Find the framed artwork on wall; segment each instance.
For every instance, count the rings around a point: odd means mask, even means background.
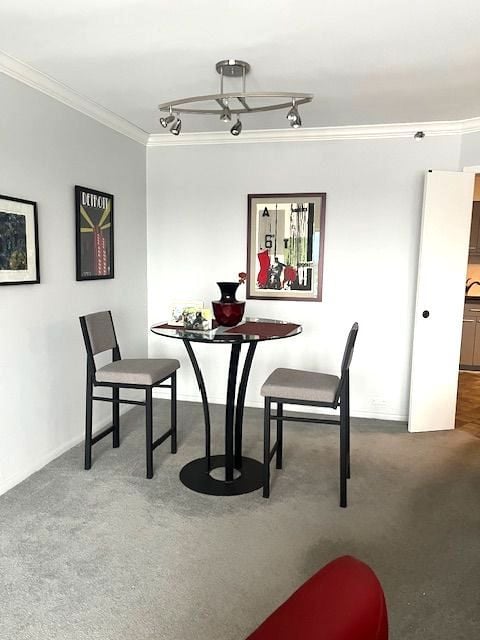
[[[79,186],[75,186],[76,238],[76,281],[105,279],[114,278],[114,258],[113,195],[105,193],[92,189]]]
[[[40,283],[38,232],[37,209],[36,202],[0,195],[0,285],[25,284]]]
[[[247,299],[321,301],[323,272],[326,193],[292,193],[288,194],[248,194],[247,266]]]

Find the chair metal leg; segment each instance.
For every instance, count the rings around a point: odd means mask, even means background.
[[[152,388],[149,386],[146,390],[146,464],[146,475],[147,479],[151,479],[153,476],[153,423],[152,400]]]
[[[348,432],[348,422],[345,403],[345,391],[342,391],[342,396],[340,402],[340,507],[347,507],[347,462],[348,452],[347,448]]]
[[[345,387],[345,409],[347,426],[346,429],[346,437],[347,441],[346,445],[347,451],[347,476],[348,480],[351,476],[350,467],[350,411],[349,402],[350,398],[349,389],[349,373],[348,370],[346,374]]]
[[[283,421],[278,419],[277,420],[277,432],[276,436],[277,440],[276,461],[276,469],[282,469],[283,459]],[[277,401],[277,415],[279,418],[283,417],[283,403]]]
[[[171,453],[173,454],[177,453],[177,401],[176,378],[176,372],[174,372],[171,377],[171,407],[170,405],[171,413],[171,428],[172,432],[171,437]]]
[[[119,392],[119,387],[112,389],[112,398],[114,401],[112,406],[113,422],[113,426],[114,428],[112,433],[113,439],[113,448],[118,448],[120,444],[120,415]]]
[[[264,449],[263,472],[263,498],[269,498],[270,492],[270,429],[271,407],[271,403],[270,398],[266,397],[265,399],[264,414]]]
[[[93,402],[92,398],[93,392],[93,386],[92,379],[89,373],[87,373],[86,396],[85,438],[84,466],[85,470],[89,470],[91,468],[92,456],[92,424]]]

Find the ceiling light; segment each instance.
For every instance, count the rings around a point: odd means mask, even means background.
[[[292,127],[296,129],[301,127],[302,125],[301,117],[300,116],[297,111],[297,114],[292,118],[290,122],[291,126]]]
[[[313,101],[313,95],[308,93],[286,92],[246,92],[246,76],[250,70],[250,65],[246,62],[234,59],[219,61],[216,65],[216,70],[220,77],[220,93],[183,98],[163,103],[158,106],[160,111],[168,111],[170,115],[160,119],[161,126],[166,127],[171,121],[172,109],[179,114],[217,115],[223,122],[229,122],[233,115],[237,116],[237,122],[229,131],[237,137],[243,127],[239,119],[240,115],[284,109],[288,109],[287,118],[293,128],[299,128],[302,124],[297,106]],[[240,91],[232,92],[224,92],[224,77],[241,79]],[[170,130],[175,135],[179,135],[181,124],[175,123]]]
[[[170,129],[170,131],[173,135],[177,136],[180,134],[182,123],[180,118],[177,118],[175,123],[174,123]]]
[[[299,115],[298,110],[296,106],[296,102],[295,99],[292,99],[292,106],[290,110],[288,112],[286,118],[290,121],[292,121],[296,119]]]
[[[425,137],[425,133],[422,131],[417,131],[414,135],[415,142],[416,141],[421,141]]]
[[[159,121],[162,127],[166,128],[167,126],[175,120],[175,116],[173,115],[171,107],[170,107],[169,111],[169,115],[165,117],[164,116],[160,117]]]
[[[241,133],[242,129],[242,124],[238,116],[237,115],[237,120],[236,124],[234,124],[230,130],[230,132],[233,136],[237,136]]]

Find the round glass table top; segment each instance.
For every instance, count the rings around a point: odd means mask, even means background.
[[[171,325],[166,322],[153,325],[150,330],[158,335],[196,342],[219,343],[236,343],[253,342],[278,339],[295,336],[302,332],[302,325],[278,320],[247,317],[240,323],[233,327],[218,326],[208,331],[186,329],[182,326]]]

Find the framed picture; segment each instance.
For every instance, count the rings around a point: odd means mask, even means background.
[[[40,283],[38,233],[37,210],[36,202],[0,195],[0,285],[23,284]]]
[[[80,186],[75,186],[76,234],[76,281],[114,278],[114,256],[113,195]]]
[[[322,301],[322,290],[326,193],[292,193],[290,194],[248,194],[247,268],[247,299]]]

